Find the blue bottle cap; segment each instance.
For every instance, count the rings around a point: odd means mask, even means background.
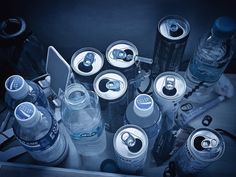
[[[34,124],[34,122],[36,122],[40,115],[40,114],[36,107],[32,103],[28,102],[24,102],[20,104],[15,108],[15,109],[14,113],[15,117],[19,124],[25,127],[33,126],[31,125]]]
[[[226,39],[231,37],[236,31],[236,22],[235,20],[231,18],[226,16],[222,16],[222,17],[217,18],[214,23],[212,29],[214,34],[219,37],[222,38]]]
[[[22,99],[23,98],[28,94],[29,88],[28,84],[25,82],[24,78],[18,75],[13,75],[9,77],[5,82],[5,87],[7,91],[11,97],[18,100],[18,99]]]
[[[138,116],[143,117],[147,117],[152,114],[154,107],[154,103],[152,97],[146,94],[141,94],[137,96],[134,101],[134,111]]]

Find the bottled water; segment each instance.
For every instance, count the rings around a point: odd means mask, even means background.
[[[128,106],[126,110],[125,119],[125,123],[128,124],[132,124],[140,126],[146,133],[149,139],[149,146],[151,149],[157,136],[160,130],[162,122],[162,114],[157,104],[153,101],[152,97],[146,94],[141,94],[136,97],[134,101],[131,102]]]
[[[23,102],[16,107],[14,113],[16,120],[13,125],[13,129],[16,136],[19,141],[31,155],[35,160],[52,165],[55,165],[61,162],[65,158],[67,154],[68,148],[64,134],[60,130],[57,122],[45,108],[39,106],[37,107],[29,102]]]
[[[93,92],[87,91],[83,85],[75,83],[70,85],[66,89],[64,96],[62,110],[62,120],[76,147],[79,153],[83,155],[88,156],[98,154],[104,151],[106,146],[106,137],[103,120],[102,122],[98,96]]]
[[[186,74],[187,83],[190,88],[192,88],[202,82],[208,87],[213,85],[217,82],[227,66],[231,59],[233,54],[231,45],[232,40],[231,39],[236,30],[236,24],[234,20],[228,17],[221,17],[216,19],[212,28],[211,27],[211,31],[202,37],[199,44],[197,49],[188,67]]]
[[[34,104],[40,106],[47,108],[49,107],[47,99],[41,88],[35,83],[31,81],[27,80],[24,80],[24,78],[18,75],[11,75],[5,82],[5,86],[6,90],[5,101],[9,107],[13,110],[19,104],[26,101]]]

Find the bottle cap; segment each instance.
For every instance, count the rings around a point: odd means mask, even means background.
[[[142,117],[147,117],[153,113],[154,107],[154,103],[152,97],[146,94],[141,94],[137,96],[134,101],[134,108],[133,108],[135,113],[139,116]]]
[[[18,100],[23,98],[28,94],[29,90],[29,86],[24,79],[24,78],[18,75],[13,75],[9,77],[5,82],[5,87],[10,96],[15,99]]]
[[[213,33],[217,36],[221,38],[225,38],[226,39],[231,37],[236,31],[236,22],[235,20],[231,18],[226,16],[222,16],[222,17],[217,18],[214,23],[212,29]]]
[[[15,108],[14,114],[16,119],[21,126],[25,127],[29,127],[33,125],[38,119],[40,117],[40,113],[35,106],[35,105],[29,102],[24,102],[20,104]]]

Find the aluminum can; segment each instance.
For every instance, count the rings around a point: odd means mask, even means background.
[[[95,48],[87,47],[86,48],[82,48],[75,52],[72,57],[71,60],[71,66],[75,74],[76,83],[77,82],[78,82],[82,84],[89,90],[93,90],[93,83],[94,79],[97,75],[102,69],[104,64],[104,57],[102,53],[96,49]]]
[[[102,116],[104,120],[106,130],[110,132],[115,133],[117,129],[121,127],[122,126],[124,121],[123,119],[128,103],[127,93],[128,83],[126,78],[121,72],[114,70],[106,70],[100,73],[99,73],[95,79],[93,84],[95,93],[99,96],[100,99],[99,99],[101,107]]]
[[[165,72],[159,75],[158,75],[154,82],[153,87],[153,98],[158,105],[159,105],[161,110],[164,115],[165,113],[165,120],[164,124],[165,124],[167,130],[171,129],[174,125],[174,122],[177,117],[177,113],[179,108],[179,103],[183,98],[186,91],[186,83],[183,77],[177,73],[173,72]]]
[[[130,124],[128,125],[122,126],[122,127],[118,129],[114,136],[113,140],[113,144],[115,152],[116,160],[118,166],[123,172],[130,173],[137,173],[141,172],[144,167],[146,160],[147,156],[148,144],[148,138],[144,130],[138,126]]]
[[[191,133],[187,140],[187,142],[181,148],[176,157],[177,168],[180,174],[193,174],[198,172],[205,168],[217,160],[223,155],[225,148],[225,144],[223,139],[221,135],[216,131],[212,129],[206,128],[199,128]]]
[[[154,78],[159,74],[163,72],[170,71],[178,71],[182,60],[185,48],[190,31],[190,26],[187,20],[182,17],[175,15],[171,15],[163,18],[159,21],[158,26],[155,45],[154,50],[152,73],[152,74]]]

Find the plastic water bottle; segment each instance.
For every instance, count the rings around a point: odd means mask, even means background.
[[[187,83],[188,87],[192,88],[201,83],[208,87],[213,85],[217,82],[227,66],[231,59],[233,54],[232,45],[232,37],[236,30],[236,22],[232,19],[228,17],[218,17],[215,21],[211,29],[212,30],[202,37],[193,57],[189,64],[186,74]]]
[[[16,136],[19,141],[31,155],[35,160],[51,165],[57,165],[66,157],[68,149],[68,145],[65,138],[64,134],[60,130],[57,122],[45,108],[39,106],[37,107],[29,102],[23,102],[16,107],[14,113],[16,120],[13,125],[13,129]]]
[[[62,110],[62,120],[75,145],[77,149],[79,154],[87,156],[95,155],[101,153],[105,150],[106,146],[106,137],[104,125],[103,120],[102,122],[98,96],[94,92],[85,90],[85,87],[77,83],[69,85],[66,89],[64,96]]]
[[[157,104],[153,101],[152,97],[146,94],[141,94],[136,97],[134,101],[131,102],[128,106],[126,110],[125,119],[125,123],[128,124],[132,124],[140,126],[146,133],[149,139],[149,149],[150,147],[151,149],[154,144],[156,136],[157,137],[162,125],[162,114]]]
[[[29,102],[30,102],[38,106],[41,106],[47,108],[49,107],[47,99],[41,88],[35,83],[31,81],[27,80],[24,80],[24,78],[18,75],[11,75],[5,82],[6,93],[5,96],[5,101],[9,107],[13,110],[19,104],[26,101]]]

